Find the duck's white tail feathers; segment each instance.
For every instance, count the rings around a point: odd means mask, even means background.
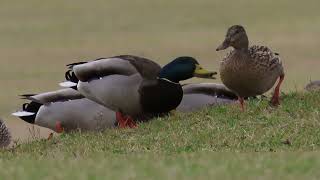
[[[36,113],[25,111],[18,111],[11,114],[14,116],[20,117],[27,116],[31,116],[35,114]]]
[[[58,84],[62,87],[69,88],[76,87],[77,85],[78,84],[70,81],[65,81]]]
[[[11,140],[11,132],[10,134],[9,130],[2,120],[0,118],[0,148],[2,148],[6,147],[10,144]]]

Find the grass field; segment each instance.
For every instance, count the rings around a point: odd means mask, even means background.
[[[320,162],[319,158],[320,136],[319,114],[320,110],[320,93],[291,93],[283,97],[283,105],[277,109],[270,108],[266,99],[249,101],[247,111],[242,114],[238,105],[209,108],[193,114],[178,114],[173,117],[162,118],[156,119],[150,123],[140,124],[139,128],[122,130],[116,129],[100,133],[82,133],[64,134],[49,141],[43,140],[19,145],[10,151],[1,151],[0,156],[0,177],[7,179],[15,178],[22,179],[101,179],[109,178],[126,179],[205,179],[213,178],[226,179],[316,179],[320,175],[318,169]]]
[[[316,170],[320,162],[317,158],[319,147],[319,111],[318,94],[296,94],[291,92],[300,91],[310,79],[320,79],[320,57],[319,48],[320,17],[318,11],[320,2],[316,0],[301,1],[295,0],[263,1],[241,0],[237,1],[215,0],[174,0],[150,1],[146,0],[126,1],[117,0],[69,1],[58,0],[52,1],[29,0],[24,2],[16,0],[0,0],[0,80],[2,84],[0,98],[0,115],[5,119],[15,139],[24,142],[48,136],[49,131],[45,129],[28,130],[32,127],[12,117],[10,113],[18,109],[23,101],[17,98],[17,94],[30,93],[37,93],[59,89],[57,83],[64,79],[65,64],[78,61],[121,54],[133,54],[148,57],[164,64],[175,57],[183,55],[195,56],[205,67],[217,70],[220,60],[226,52],[217,53],[215,49],[222,40],[226,30],[230,25],[241,24],[245,26],[252,44],[265,44],[280,53],[286,69],[286,79],[283,88],[286,93],[290,92],[283,105],[278,110],[266,110],[266,102],[251,102],[248,112],[241,114],[237,108],[225,108],[211,109],[191,115],[183,115],[142,125],[137,130],[111,130],[101,134],[83,134],[63,135],[49,142],[39,141],[19,146],[14,152],[1,152],[0,177],[8,178],[41,179],[55,179],[73,177],[81,179],[94,179],[102,175],[124,179],[157,177],[196,178],[204,179],[208,176],[233,179],[239,175],[245,179],[285,177],[288,179],[315,178],[320,175]],[[293,140],[292,145],[282,144],[286,139]],[[201,82],[195,78],[193,82]]]

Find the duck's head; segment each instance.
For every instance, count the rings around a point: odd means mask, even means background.
[[[197,60],[191,57],[183,56],[185,57],[179,57],[175,59],[168,64],[163,67],[160,72],[158,76],[160,78],[162,78],[170,80],[170,81],[178,83],[180,81],[188,79],[194,77],[206,78],[215,79],[213,76],[217,74],[217,72],[209,71],[201,67]]]
[[[247,49],[249,44],[248,37],[244,28],[240,25],[234,25],[229,28],[225,37],[225,39],[221,45],[215,50],[218,51],[226,49],[231,46],[232,47],[236,49]]]

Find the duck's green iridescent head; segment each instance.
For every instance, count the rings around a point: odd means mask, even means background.
[[[191,57],[183,56],[185,57],[179,57],[175,59],[171,62],[163,67],[160,72],[158,76],[160,78],[162,78],[170,80],[170,81],[178,83],[179,81],[186,80],[193,77],[207,78],[214,79],[214,77],[212,77],[218,73],[215,72],[206,70],[199,65],[198,61]]]
[[[239,25],[234,25],[229,28],[225,37],[225,39],[223,42],[216,50],[217,51],[223,50],[231,46],[232,47],[236,49],[247,49],[249,44],[248,38],[245,30],[243,26]]]

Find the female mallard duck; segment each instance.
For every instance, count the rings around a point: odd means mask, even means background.
[[[10,134],[9,130],[2,119],[0,119],[0,148],[4,148],[6,147],[10,144],[11,140],[11,132]]]
[[[108,58],[104,58],[85,63],[80,63],[71,64],[72,72],[68,79],[76,83],[79,92],[86,97],[94,101],[122,114],[120,122],[120,127],[136,127],[135,121],[142,121],[168,112],[174,109],[180,104],[183,95],[183,91],[179,81],[185,80],[194,77],[212,78],[217,72],[210,72],[202,68],[194,58],[190,57],[179,57],[174,60],[162,68],[157,64],[150,60],[136,56],[126,55]]]
[[[198,83],[196,84],[187,84],[182,86],[184,94],[183,93],[183,98],[180,104],[177,108],[177,111],[186,112],[194,111],[209,106],[216,106],[233,103],[237,101],[237,97],[233,92],[226,88],[223,84],[209,83]]]
[[[29,123],[38,125],[42,127],[46,127],[59,133],[63,131],[69,132],[73,130],[96,131],[105,130],[103,129],[115,127],[117,121],[115,112],[82,96],[79,92],[73,89],[69,88],[61,90],[34,95],[21,95],[26,99],[31,100],[31,102],[23,104],[23,110],[18,112],[13,113],[14,116],[17,116]]]
[[[256,46],[256,45],[249,47],[248,37],[244,28],[239,25],[234,25],[228,29],[224,42],[216,49],[217,51],[226,49],[230,46],[234,48],[222,61],[220,67],[220,74],[222,82],[231,90],[235,92],[238,96],[242,109],[244,109],[244,102],[243,97],[247,97],[261,95],[273,87],[278,78],[280,78],[275,90],[271,101],[272,105],[279,105],[279,96],[280,86],[284,78],[284,70],[280,59],[277,53],[273,53],[267,46]]]

